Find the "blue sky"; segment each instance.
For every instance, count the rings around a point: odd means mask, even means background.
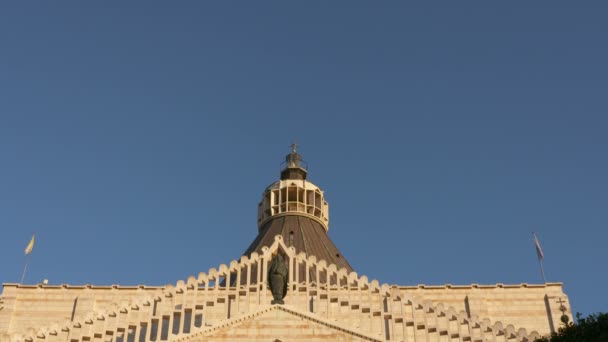
[[[587,314],[608,309],[608,297],[604,296],[608,214],[608,135],[608,78],[607,9],[604,3],[541,2],[514,4],[484,2],[417,4],[390,2],[129,2],[71,2],[0,3],[0,247],[0,282],[18,282],[25,259],[23,251],[33,231],[38,235],[25,282],[116,284],[168,284],[239,257],[256,235],[256,207],[264,188],[279,177],[279,166],[294,138],[310,168],[310,180],[325,189],[330,206],[330,236],[357,271],[383,283],[403,284],[536,283],[541,280],[530,231],[536,230],[545,253],[545,270],[549,281],[563,281],[574,310]]]

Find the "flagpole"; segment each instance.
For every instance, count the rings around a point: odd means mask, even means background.
[[[543,266],[542,259],[538,258],[540,267],[541,274],[543,282],[543,283],[547,283],[546,282]]]
[[[32,253],[28,253],[26,256],[26,260],[22,274],[20,282],[20,284],[23,284],[24,278],[26,273],[30,258],[30,254]]]

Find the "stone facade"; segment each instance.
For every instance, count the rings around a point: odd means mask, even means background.
[[[386,285],[357,274],[326,234],[329,227],[328,205],[320,188],[306,180],[307,171],[295,147],[286,158],[286,167],[281,173],[281,181],[274,183],[265,190],[258,208],[258,236],[240,259],[166,286],[26,285],[5,283],[0,301],[0,342],[100,342],[203,341],[449,341],[532,341],[536,337],[556,330],[564,313],[571,321],[570,307],[561,283],[506,285],[480,285],[408,286]],[[283,255],[289,270],[287,281],[288,290],[283,305],[271,305],[272,295],[268,285],[268,265],[279,252]]]
[[[14,342],[101,341],[132,342],[193,340],[204,341],[237,340],[258,341],[337,340],[410,341],[504,341],[530,341],[540,334],[546,334],[557,327],[562,314],[558,300],[562,300],[569,316],[569,306],[560,282],[541,285],[519,285],[417,286],[413,287],[384,285],[353,272],[349,273],[314,257],[296,253],[294,248],[285,245],[281,236],[277,236],[273,245],[253,254],[186,280],[162,287],[78,286],[25,286],[14,284],[4,284],[0,314],[0,340]],[[272,298],[265,276],[269,262],[279,252],[287,256],[290,272],[287,295],[283,306],[270,305]],[[299,278],[301,274],[316,274],[317,282]],[[303,267],[308,272],[298,272]]]

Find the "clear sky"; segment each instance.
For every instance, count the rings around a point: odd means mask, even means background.
[[[25,259],[23,251],[33,232],[38,235],[25,283],[37,283],[46,277],[54,284],[168,284],[238,258],[256,235],[256,207],[264,188],[279,177],[279,166],[294,138],[310,168],[309,179],[324,189],[330,205],[330,236],[357,271],[383,283],[404,284],[537,283],[541,281],[531,231],[536,230],[545,253],[545,269],[548,281],[562,281],[574,309],[585,314],[607,310],[608,136],[608,13],[605,2],[508,2],[429,3],[308,1],[242,2],[23,2],[0,3],[0,282],[19,282]]]

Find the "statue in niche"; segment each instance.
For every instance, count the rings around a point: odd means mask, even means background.
[[[268,281],[273,297],[271,304],[284,304],[283,298],[284,298],[287,292],[287,288],[289,269],[285,263],[285,259],[281,253],[278,253],[272,260],[269,266],[268,277]]]

